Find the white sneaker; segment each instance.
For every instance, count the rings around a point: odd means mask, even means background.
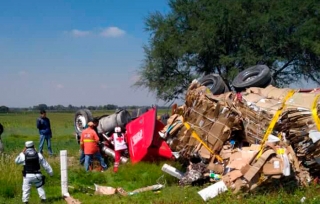
[[[164,133],[159,131],[159,134],[161,138],[165,139],[165,135],[167,134]]]

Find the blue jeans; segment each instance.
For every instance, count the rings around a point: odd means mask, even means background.
[[[104,169],[102,170],[106,170],[107,168],[107,166],[104,161],[104,158],[102,157],[100,152],[98,152],[94,154],[85,154],[85,158],[84,165],[86,171],[89,171],[89,167],[91,163],[93,158],[95,158],[99,161],[101,166]]]
[[[85,161],[85,155],[83,150],[79,150],[81,151],[80,156],[80,157],[79,161],[81,165],[83,165]]]
[[[46,141],[49,153],[50,155],[54,154],[52,153],[51,144],[51,136],[49,135],[40,135],[40,139],[39,150],[40,153],[43,153],[43,148],[45,140]]]

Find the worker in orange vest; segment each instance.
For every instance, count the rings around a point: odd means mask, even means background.
[[[91,162],[93,158],[95,158],[99,161],[102,168],[102,171],[105,171],[107,169],[107,165],[105,164],[104,159],[101,155],[100,150],[98,146],[99,140],[99,138],[97,134],[94,129],[94,124],[91,120],[88,124],[88,128],[82,131],[80,140],[80,144],[81,148],[84,152],[85,156],[84,166],[86,171],[89,171],[89,167]]]

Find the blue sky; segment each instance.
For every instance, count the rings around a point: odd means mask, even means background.
[[[152,93],[148,93],[146,89],[135,89],[131,87],[137,78],[136,72],[143,59],[142,45],[147,43],[149,34],[144,31],[144,20],[150,12],[159,11],[163,13],[168,11],[167,0],[148,1],[144,0],[96,0],[92,1],[86,0],[56,0],[52,1],[34,0],[12,0],[1,2],[0,11],[0,90],[1,94],[0,105],[12,107],[27,107],[43,103],[50,105],[104,105],[108,104],[127,105],[149,105],[156,104],[163,105],[163,101],[157,101]]]
[[[150,105],[155,104],[164,105],[164,101],[157,101],[154,95],[145,89],[135,89],[131,86],[137,79],[136,71],[141,64],[143,59],[142,45],[148,42],[149,34],[144,31],[144,20],[151,12],[158,11],[162,13],[168,12],[167,0],[63,0],[46,1],[42,0],[11,0],[9,1],[1,1],[0,12],[0,104],[11,107],[27,107],[44,103],[48,105],[104,105],[108,104],[125,105]],[[308,88],[315,87],[314,83],[303,82],[292,86],[292,88]]]

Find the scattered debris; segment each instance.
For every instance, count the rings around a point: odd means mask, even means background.
[[[95,194],[110,195],[115,194],[116,192],[116,188],[111,187],[107,186],[102,186],[95,184],[94,183],[95,189]]]
[[[137,194],[142,192],[149,191],[157,191],[163,188],[165,186],[161,184],[158,184],[141,188],[134,190],[130,192],[125,191],[124,189],[120,187],[116,188],[111,187],[107,186],[100,186],[96,184],[94,184],[95,186],[95,194],[106,195],[112,195],[118,193],[123,196],[129,196]]]
[[[181,179],[184,175],[184,173],[173,167],[167,164],[164,164],[161,169],[163,171],[179,179]]]
[[[222,181],[220,181],[216,183],[198,192],[198,193],[202,198],[205,202],[206,201],[210,199],[215,197],[221,193],[222,193],[228,190],[228,189],[224,182]]]
[[[253,190],[257,187],[275,179],[290,177],[297,180],[302,186],[307,186],[320,172],[320,142],[319,95],[318,90],[309,92],[299,92],[299,90],[283,89],[277,88],[270,85],[265,88],[249,88],[239,94],[230,92],[219,95],[213,95],[207,88],[194,81],[188,88],[185,104],[178,108],[184,112],[180,115],[174,114],[167,120],[167,124],[164,129],[159,132],[160,136],[166,140],[172,151],[179,154],[179,158],[190,159],[195,157],[200,159],[198,169],[189,168],[179,182],[182,185],[191,184],[197,180],[209,177],[211,182],[221,182],[235,193],[240,191]],[[204,200],[210,197],[202,196]]]

